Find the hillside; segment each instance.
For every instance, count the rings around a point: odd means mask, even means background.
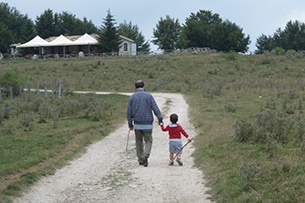
[[[72,91],[79,90],[117,92],[133,92],[133,82],[139,79],[145,80],[147,87],[147,91],[155,93],[179,93],[183,94],[190,109],[188,114],[197,134],[194,144],[195,150],[193,155],[196,167],[202,170],[207,182],[212,200],[219,202],[305,202],[302,190],[304,183],[304,142],[305,134],[303,129],[305,125],[303,117],[304,105],[304,52],[289,51],[284,54],[268,53],[261,55],[240,55],[233,53],[195,53],[129,57],[104,57],[37,60],[33,61],[27,60],[1,61],[0,68],[1,72],[8,70],[16,70],[28,77],[27,87],[36,88],[38,84],[62,84],[65,93],[69,95]]]

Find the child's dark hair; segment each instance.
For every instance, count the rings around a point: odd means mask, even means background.
[[[173,123],[177,123],[178,119],[178,115],[176,114],[171,114],[170,117],[170,121]]]

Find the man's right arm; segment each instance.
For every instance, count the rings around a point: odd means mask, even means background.
[[[132,115],[132,110],[131,99],[128,100],[128,101],[126,113],[128,124],[129,129],[132,130],[133,130]]]
[[[163,123],[163,119],[162,114],[153,96],[151,96],[152,104],[152,109],[155,115],[158,119],[158,124],[161,125],[159,124]]]

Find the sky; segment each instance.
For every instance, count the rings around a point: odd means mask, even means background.
[[[288,22],[297,20],[305,23],[305,0],[187,0],[106,0],[40,0],[29,0],[25,1],[19,0],[5,0],[1,2],[7,3],[12,8],[14,8],[34,21],[36,17],[41,15],[45,10],[50,9],[55,13],[67,12],[76,16],[76,18],[82,19],[85,17],[93,22],[98,28],[102,25],[108,10],[114,18],[117,25],[126,21],[138,26],[140,32],[144,35],[145,39],[150,42],[153,38],[153,30],[158,22],[167,15],[174,19],[178,19],[181,24],[184,24],[186,19],[193,13],[195,14],[201,10],[206,10],[210,11],[214,14],[218,14],[222,20],[228,20],[241,28],[245,36],[250,36],[251,43],[248,50],[253,53],[256,49],[255,43],[258,37],[262,35],[272,36],[278,28],[284,29]],[[151,43],[151,51],[157,51],[158,47]]]

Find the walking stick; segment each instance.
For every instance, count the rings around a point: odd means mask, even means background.
[[[176,154],[173,158],[172,160],[176,160],[175,159],[178,155],[179,154],[180,154],[183,149],[184,148],[191,142],[188,142],[185,144],[184,145]]]
[[[127,136],[127,140],[126,149],[126,153],[128,149],[129,135],[131,130],[129,130]]]

